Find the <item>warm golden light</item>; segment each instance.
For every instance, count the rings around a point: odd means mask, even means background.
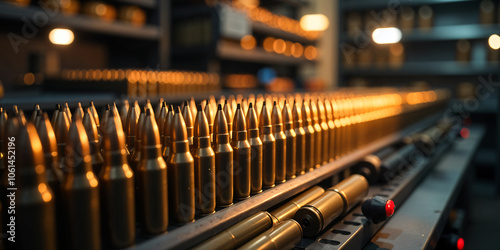
[[[304,52],[305,57],[309,60],[313,60],[317,58],[318,51],[317,50],[314,46],[307,46]]]
[[[246,50],[251,50],[255,48],[256,44],[256,39],[251,35],[244,35],[246,36],[242,37],[240,43],[242,48]]]
[[[379,44],[391,44],[396,43],[400,41],[402,37],[402,35],[401,31],[397,28],[393,27],[388,27],[390,28],[378,28],[373,31],[372,36],[373,41]]]
[[[494,34],[489,37],[488,42],[489,45],[492,49],[497,50],[500,48],[500,36],[496,34]]]
[[[60,45],[67,45],[71,44],[74,40],[74,35],[72,31],[68,29],[55,28],[57,29],[53,29],[49,34],[49,39],[53,44]]]
[[[27,85],[33,85],[35,81],[35,77],[33,73],[26,73],[24,76],[24,84]]]
[[[266,50],[268,52],[273,52],[273,46],[275,39],[271,37],[267,37],[263,42],[263,46],[264,50]]]
[[[302,56],[303,52],[303,46],[299,43],[294,43],[291,48],[291,52],[294,57],[298,57],[297,58]]]
[[[329,25],[329,21],[327,17],[325,15],[321,14],[311,14],[309,15],[304,15],[300,20],[300,25],[303,30],[308,31],[323,31],[327,29]]]
[[[280,39],[276,39],[278,40],[275,40],[273,44],[273,48],[276,53],[280,54],[284,53],[286,48],[286,44],[284,40]]]

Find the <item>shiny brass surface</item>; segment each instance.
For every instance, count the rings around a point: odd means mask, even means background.
[[[291,249],[297,245],[302,239],[302,229],[299,223],[294,220],[286,220],[277,226],[273,228],[268,230],[260,235],[256,237],[238,249],[272,249],[274,250]]]
[[[245,116],[240,104],[237,104],[233,122],[233,140],[232,138],[233,156],[234,163],[233,166],[233,185],[234,199],[241,200],[250,197],[251,189],[251,147],[248,141],[247,136],[246,123]]]
[[[246,117],[247,122],[248,136],[249,136],[248,140],[251,147],[251,194],[256,194],[262,192],[262,177],[263,155],[263,144],[259,136],[258,119],[252,104],[250,102]]]
[[[216,175],[216,187],[217,207],[226,207],[233,204],[233,150],[230,144],[228,125],[221,105],[219,104],[215,117],[214,124],[214,137],[213,148],[215,153]]]
[[[275,186],[275,181],[276,147],[276,141],[272,132],[272,124],[270,114],[265,102],[264,101],[260,115],[259,122],[259,126],[260,136],[262,141],[263,147],[263,153],[262,176],[262,182],[263,188],[270,188]]]
[[[294,129],[292,116],[292,112],[286,100],[285,100],[282,112],[282,115],[284,127],[284,133],[286,137],[286,180],[292,179],[296,177],[297,153],[297,136]]]

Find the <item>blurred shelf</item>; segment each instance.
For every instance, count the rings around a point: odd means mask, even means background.
[[[391,67],[387,66],[381,67],[376,66],[360,67],[344,67],[341,69],[346,76],[465,76],[487,74],[499,74],[499,66],[485,62],[460,63],[455,61],[436,61],[434,62],[407,62],[399,67]]]
[[[480,101],[479,107],[476,109],[471,111],[471,113],[476,114],[494,114],[496,115],[498,111],[498,99],[496,98],[491,98],[489,99],[488,99]]]
[[[495,148],[481,148],[477,153],[474,158],[474,163],[480,167],[495,166],[497,162],[497,153]]]
[[[238,45],[223,41],[219,41],[217,48],[217,56],[222,59],[230,60],[268,64],[293,65],[307,63],[311,63],[315,62],[302,58],[296,58],[292,56],[287,56],[268,52],[261,48],[256,48],[252,50],[244,50]]]
[[[159,40],[160,31],[157,26],[150,25],[146,25],[142,27],[136,27],[130,24],[120,21],[108,22],[104,22],[98,19],[82,15],[71,15],[58,14],[53,17],[48,17],[50,26],[67,27],[79,30],[94,32],[104,34],[128,37],[149,40]],[[11,4],[0,2],[0,19],[5,18],[21,21],[24,18],[32,19],[36,13],[45,13],[42,9],[34,6],[24,7],[18,7]]]
[[[315,40],[310,40],[304,37],[279,29],[275,28],[263,23],[256,21],[251,21],[253,31],[260,33],[263,33],[271,36],[288,40],[295,42],[298,42],[304,44],[311,44],[315,42]]]
[[[475,0],[401,0],[397,1],[377,0],[341,0],[340,3],[341,9],[346,10],[381,9],[396,9],[402,6],[408,6],[425,5],[438,4],[460,2],[469,2]]]
[[[499,32],[500,27],[496,24],[485,25],[479,24],[468,24],[464,25],[458,25],[440,26],[436,26],[429,30],[420,30],[416,28],[410,31],[402,30],[402,37],[401,42],[418,42],[441,41],[453,40],[468,39],[486,39],[490,36]],[[347,33],[341,33],[341,40],[345,42],[354,42],[354,38],[347,36]]]
[[[136,5],[141,7],[152,8],[157,7],[157,1],[155,0],[113,0],[115,1],[127,4]]]

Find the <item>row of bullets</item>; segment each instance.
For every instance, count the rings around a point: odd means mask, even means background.
[[[215,212],[215,207],[226,207],[276,185],[318,168],[323,164],[335,160],[375,139],[402,127],[401,119],[409,112],[414,116],[426,110],[431,110],[446,97],[438,91],[422,92],[418,100],[406,100],[408,95],[417,92],[389,92],[382,94],[370,92],[353,95],[347,93],[276,95],[222,98],[218,101],[213,97],[197,105],[195,100],[187,101],[180,107],[169,106],[161,99],[154,110],[150,100],[141,108],[137,102],[125,101],[119,110],[116,104],[106,106],[101,116],[92,102],[85,110],[79,103],[72,113],[68,104],[57,106],[51,118],[36,105],[28,123],[23,112],[14,107],[10,113],[1,109],[0,124],[2,152],[2,208],[8,207],[6,192],[9,185],[6,152],[8,138],[15,137],[17,146],[16,181],[17,193],[16,200],[20,215],[18,238],[19,249],[90,249],[99,249],[102,245],[117,248],[129,246],[134,243],[136,235],[136,217],[142,234],[154,235],[166,232],[169,224],[181,225],[194,221],[195,216],[204,216]],[[7,221],[8,216],[4,208],[2,221]]]

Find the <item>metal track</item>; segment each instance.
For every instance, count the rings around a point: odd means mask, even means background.
[[[177,228],[170,229],[169,232],[155,237],[148,240],[144,239],[138,239],[138,244],[128,249],[188,249],[195,246],[234,224],[256,213],[267,209],[309,188],[349,167],[365,156],[400,140],[405,136],[423,127],[429,126],[438,120],[441,116],[441,113],[427,118],[400,131],[386,136],[363,147],[338,160],[324,165],[320,168],[279,185],[263,192],[248,199],[237,203],[230,207],[221,210],[211,215],[198,219],[194,222]]]

